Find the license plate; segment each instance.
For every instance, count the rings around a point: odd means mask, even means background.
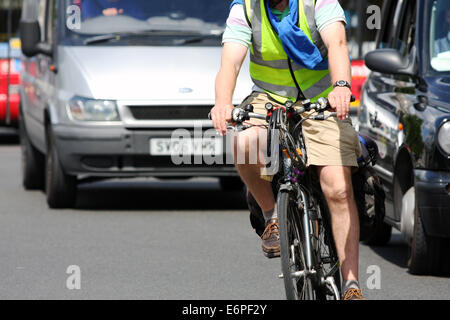
[[[204,155],[215,156],[223,154],[223,140],[220,138],[186,138],[182,139],[160,138],[153,139],[150,139],[150,154],[158,156],[187,155]]]

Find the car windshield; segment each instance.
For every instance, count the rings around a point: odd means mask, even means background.
[[[114,36],[108,39],[108,35],[123,34],[146,37],[153,35],[157,36],[180,35],[215,35],[219,37],[223,32],[228,14],[231,1],[225,0],[163,0],[66,0],[66,7],[65,28],[63,34],[63,38],[72,42],[86,44],[86,39],[96,36],[93,42],[87,40],[87,43],[97,43],[98,36],[106,36],[102,39],[114,40]]]
[[[433,2],[431,19],[430,38],[431,65],[434,70],[440,72],[450,72],[450,1],[446,0],[434,0]]]

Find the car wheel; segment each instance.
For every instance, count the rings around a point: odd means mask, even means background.
[[[24,120],[21,113],[19,120],[19,130],[21,149],[21,157],[22,179],[22,183],[25,190],[43,190],[45,185],[45,160],[44,155],[39,152],[32,144],[28,136],[25,126]]]
[[[51,208],[72,208],[75,204],[76,199],[77,183],[76,176],[66,175],[61,166],[57,151],[55,147],[53,136],[49,127],[47,130],[47,143],[46,166],[46,194],[48,206]]]
[[[436,274],[440,272],[441,265],[440,262],[440,257],[443,252],[441,252],[441,239],[429,236],[425,232],[421,217],[416,202],[414,225],[414,231],[412,240],[410,246],[410,253],[408,263],[410,273],[417,275]]]
[[[244,185],[240,178],[238,177],[220,177],[219,180],[221,188],[224,191],[242,191],[244,186]]]

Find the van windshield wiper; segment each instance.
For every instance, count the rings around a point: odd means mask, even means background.
[[[84,45],[88,45],[106,42],[113,40],[119,40],[123,37],[141,36],[150,35],[175,35],[184,34],[187,32],[180,30],[171,30],[153,29],[148,30],[138,31],[117,32],[106,34],[99,35],[90,37],[84,40],[83,43]]]
[[[187,38],[176,40],[174,42],[175,45],[179,45],[180,46],[195,43],[201,42],[207,39],[212,38],[218,38],[222,37],[223,33],[210,33],[206,34],[203,34],[198,36],[190,37],[192,38]]]

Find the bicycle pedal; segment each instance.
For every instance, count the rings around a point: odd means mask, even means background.
[[[272,253],[268,253],[264,252],[264,254],[267,258],[271,259],[275,258],[279,258],[280,256],[280,252]]]

